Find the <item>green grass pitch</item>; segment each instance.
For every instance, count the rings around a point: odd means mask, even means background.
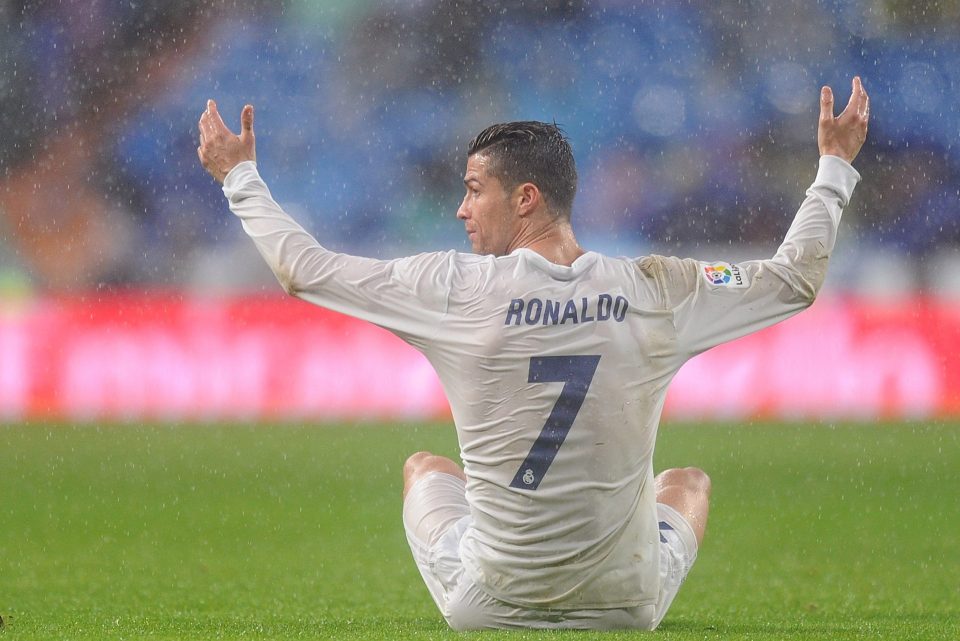
[[[45,639],[609,639],[645,637],[644,633],[455,633],[445,629],[410,559],[400,521],[400,468],[406,455],[420,448],[455,456],[455,440],[451,426],[140,426],[82,427],[35,425],[0,428],[0,640]],[[960,424],[919,423],[866,425],[666,425],[661,431],[656,468],[695,464],[709,471],[714,481],[713,510],[700,558],[655,639],[960,639]]]

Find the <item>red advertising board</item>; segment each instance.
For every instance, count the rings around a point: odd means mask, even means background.
[[[903,418],[960,415],[960,314],[960,305],[923,297],[887,303],[846,298],[821,298],[808,310],[780,324],[734,342],[717,347],[689,361],[678,374],[668,396],[666,413],[687,418],[739,418],[760,417],[783,418]]]
[[[422,355],[382,329],[284,297],[253,297],[224,300],[184,300],[177,296],[112,296],[96,298],[31,301],[0,313],[0,415],[5,418],[138,419],[169,419],[356,418],[360,419],[444,416],[448,409],[434,372]]]
[[[46,419],[95,420],[427,419],[450,416],[440,385],[426,358],[383,329],[282,296],[189,300],[174,294],[113,294],[94,297],[0,302],[0,420]],[[849,298],[821,298],[811,309],[775,327],[706,352],[687,363],[672,383],[665,412],[668,417],[693,419],[933,417],[960,414],[960,304],[924,297],[884,304]]]

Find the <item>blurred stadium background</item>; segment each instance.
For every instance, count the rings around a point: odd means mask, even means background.
[[[419,354],[384,331],[285,297],[196,160],[196,121],[210,96],[235,127],[243,103],[256,104],[259,166],[277,199],[331,249],[387,258],[433,249],[469,249],[455,215],[468,139],[491,122],[518,119],[556,120],[570,133],[582,177],[574,224],[586,247],[628,256],[652,252],[731,260],[772,255],[815,173],[818,87],[829,83],[845,104],[851,75],[861,74],[872,98],[871,132],[856,165],[864,178],[846,212],[824,294],[810,310],[781,325],[700,355],[674,380],[657,449],[656,467],[702,465],[715,481],[711,525],[702,556],[657,636],[666,639],[960,639],[960,501],[960,179],[960,2],[953,0],[685,1],[269,0],[0,0],[0,636],[21,639],[464,639],[446,629],[412,565],[399,520],[399,471],[407,454],[419,448],[457,456],[447,405],[433,372]]]
[[[864,179],[846,213],[825,293],[814,309],[783,326],[705,354],[686,367],[676,381],[666,415],[686,418],[929,417],[960,413],[960,249],[960,3],[869,0],[770,3],[751,0],[692,2],[401,0],[375,2],[160,0],[4,0],[0,13],[0,419],[109,419],[414,418],[446,416],[445,401],[425,361],[388,335],[284,298],[196,158],[196,121],[207,97],[216,98],[233,127],[244,102],[256,104],[259,167],[279,202],[331,249],[386,258],[435,249],[468,249],[456,213],[466,141],[490,122],[517,119],[556,120],[571,136],[582,177],[574,224],[587,247],[626,256],[651,252],[735,260],[772,254],[815,172],[818,87],[829,83],[845,105],[851,75],[862,74],[874,105],[869,140],[856,164]]]

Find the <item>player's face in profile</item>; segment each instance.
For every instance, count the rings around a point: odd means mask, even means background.
[[[514,228],[515,218],[512,214],[509,196],[498,179],[487,173],[488,158],[480,152],[468,158],[464,181],[466,193],[457,213],[457,218],[463,221],[474,253],[481,254],[505,255],[514,236]]]

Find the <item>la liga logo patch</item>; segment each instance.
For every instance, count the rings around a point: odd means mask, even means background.
[[[749,281],[746,274],[737,265],[724,262],[719,262],[703,265],[703,275],[710,284],[714,286],[740,288],[749,286]]]
[[[704,267],[704,270],[708,281],[715,285],[724,285],[729,283],[732,279],[732,273],[729,267],[724,264],[720,264],[716,265],[708,265]]]

